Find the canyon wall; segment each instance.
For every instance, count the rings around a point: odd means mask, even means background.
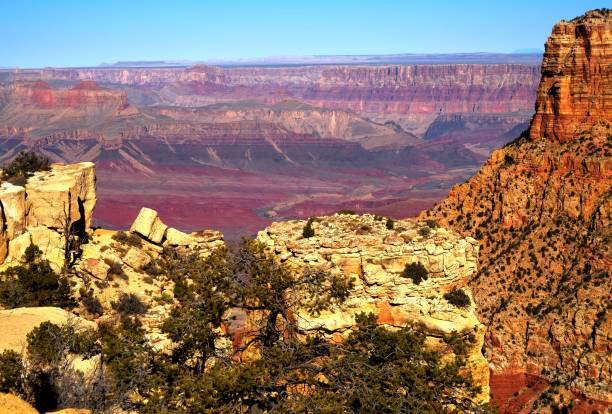
[[[488,325],[484,348],[494,376],[522,374],[544,379],[554,384],[550,391],[536,393],[519,385],[514,396],[509,395],[512,412],[528,412],[553,395],[559,405],[569,404],[558,399],[563,389],[605,404],[612,403],[611,373],[612,337],[612,319],[610,315],[612,254],[610,241],[612,237],[612,109],[612,60],[608,52],[612,47],[612,11],[597,9],[571,21],[557,23],[546,45],[536,109],[529,131],[492,155],[481,170],[470,180],[453,188],[448,197],[435,208],[422,214],[422,218],[434,218],[464,234],[470,234],[480,240],[479,272],[470,281],[479,314]]]
[[[87,79],[125,89],[131,102],[138,106],[159,105],[200,106],[223,102],[250,100],[271,104],[290,98],[298,99],[321,107],[349,109],[380,122],[393,121],[414,134],[422,134],[438,114],[460,112],[491,113],[506,113],[533,109],[536,88],[539,77],[539,67],[535,65],[505,64],[453,64],[449,65],[329,66],[269,67],[248,67],[220,68],[202,65],[185,68],[132,68],[126,69],[104,68],[17,70],[10,75],[12,79],[52,79],[72,82]]]

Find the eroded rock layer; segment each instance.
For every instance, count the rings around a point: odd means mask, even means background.
[[[428,336],[428,343],[434,347],[439,346],[443,336],[455,331],[465,334],[472,333],[478,338],[469,359],[471,370],[477,384],[483,387],[482,400],[488,400],[488,388],[489,372],[487,364],[480,351],[485,330],[476,317],[473,303],[465,308],[459,308],[444,299],[443,295],[454,287],[468,289],[466,283],[476,270],[478,247],[474,238],[462,238],[456,233],[440,228],[429,228],[426,223],[404,220],[395,223],[394,229],[388,229],[385,221],[368,214],[362,215],[337,215],[317,218],[313,224],[315,236],[308,238],[301,237],[305,221],[276,222],[258,234],[257,239],[267,245],[281,260],[297,268],[307,266],[320,267],[333,273],[355,278],[355,286],[349,298],[341,308],[324,311],[317,319],[306,314],[298,317],[300,327],[304,332],[322,327],[337,339],[346,335],[355,324],[355,314],[362,312],[372,312],[377,315],[379,323],[391,327],[413,326],[422,328]],[[408,263],[421,263],[429,273],[428,279],[417,284],[401,274]]]
[[[0,232],[0,263],[18,261],[30,243],[37,244],[57,267],[61,267],[64,259],[63,245],[61,233],[66,229],[76,225],[81,233],[87,231],[91,224],[93,212],[96,202],[96,188],[95,167],[93,163],[86,162],[72,165],[52,164],[50,171],[35,172],[28,180],[24,187],[5,182],[0,185],[0,209],[2,213],[0,220],[4,222]]]
[[[483,168],[470,181],[455,187],[439,206],[422,214],[421,218],[432,218],[464,234],[471,234],[480,241],[479,271],[470,281],[479,314],[488,325],[485,343],[485,351],[494,375],[528,374],[548,380],[556,394],[562,388],[597,401],[612,403],[612,320],[611,316],[612,218],[612,60],[611,49],[612,11],[596,10],[574,20],[557,24],[547,42],[535,116],[527,133],[512,143],[493,153]],[[541,390],[522,410],[528,411],[538,407],[546,398]]]

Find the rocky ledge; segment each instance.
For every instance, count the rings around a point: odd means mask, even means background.
[[[444,300],[444,294],[455,288],[461,288],[471,297],[467,284],[469,277],[475,273],[478,253],[478,242],[472,238],[463,238],[456,233],[439,227],[433,222],[419,222],[407,219],[395,222],[391,230],[384,219],[367,214],[362,216],[337,214],[333,216],[317,218],[311,222],[315,235],[304,239],[302,231],[307,222],[301,221],[276,222],[258,234],[257,239],[267,245],[281,260],[296,268],[313,266],[354,278],[355,286],[349,298],[341,308],[322,312],[318,318],[299,314],[300,328],[305,331],[323,327],[333,338],[342,339],[355,325],[355,315],[361,312],[372,312],[378,315],[379,324],[391,327],[413,326],[422,328],[428,336],[428,344],[433,348],[441,348],[443,336],[455,331],[464,334],[473,333],[478,340],[469,359],[472,374],[477,384],[483,387],[481,399],[489,400],[489,371],[487,362],[481,353],[485,329],[476,316],[473,301],[462,309]],[[412,263],[421,263],[428,272],[428,278],[417,284],[401,275],[406,265]]]

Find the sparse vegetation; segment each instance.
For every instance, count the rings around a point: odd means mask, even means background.
[[[423,237],[427,237],[430,235],[431,231],[432,230],[428,227],[420,227],[418,231],[419,235]]]
[[[103,308],[101,303],[99,299],[93,295],[92,290],[87,290],[83,288],[80,290],[81,297],[80,299],[83,304],[86,310],[91,314],[95,316],[101,316],[103,313]]]
[[[119,298],[116,302],[112,302],[111,305],[119,314],[126,316],[142,315],[147,312],[147,307],[135,294],[131,293],[122,293]]]
[[[302,234],[303,238],[309,238],[314,236],[315,234],[314,230],[312,226],[314,220],[311,216],[303,228]]]
[[[0,353],[0,392],[9,392],[16,393],[20,391],[21,389],[23,371],[21,355],[13,350],[5,350]]]
[[[356,212],[353,210],[347,209],[343,209],[338,212],[338,214],[343,215],[356,215]]]
[[[22,151],[13,161],[8,164],[2,166],[2,179],[16,185],[24,186],[28,179],[34,172],[41,171],[46,171],[50,170],[50,164],[47,157],[31,152]]]
[[[450,303],[455,306],[459,308],[465,308],[471,306],[471,301],[468,295],[461,289],[454,287],[452,290],[444,294],[444,298]]]
[[[390,230],[394,229],[395,223],[395,222],[392,218],[388,217],[385,223],[386,228],[389,230]]]
[[[131,232],[127,233],[123,231],[117,231],[111,238],[121,244],[128,245],[133,247],[142,248],[142,239],[136,234]]]
[[[428,273],[425,267],[420,263],[408,263],[401,274],[402,277],[407,278],[412,280],[414,284],[419,284],[423,281],[428,279]]]
[[[42,258],[42,252],[37,246],[32,244],[26,250],[23,257],[24,265],[13,266],[0,273],[0,304],[6,308],[41,306],[55,306],[70,309],[75,306],[75,302],[71,295],[70,285],[66,278],[57,274],[52,268],[48,260]]]

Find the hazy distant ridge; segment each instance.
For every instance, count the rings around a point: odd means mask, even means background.
[[[542,53],[458,53],[456,54],[404,54],[382,55],[321,55],[317,56],[303,55],[277,56],[258,58],[245,58],[233,60],[224,60],[214,59],[203,61],[173,60],[147,61],[121,61],[110,64],[102,63],[99,67],[180,67],[198,64],[206,64],[220,66],[250,66],[293,65],[321,65],[344,64],[378,65],[383,64],[514,64],[540,64],[542,57]]]

